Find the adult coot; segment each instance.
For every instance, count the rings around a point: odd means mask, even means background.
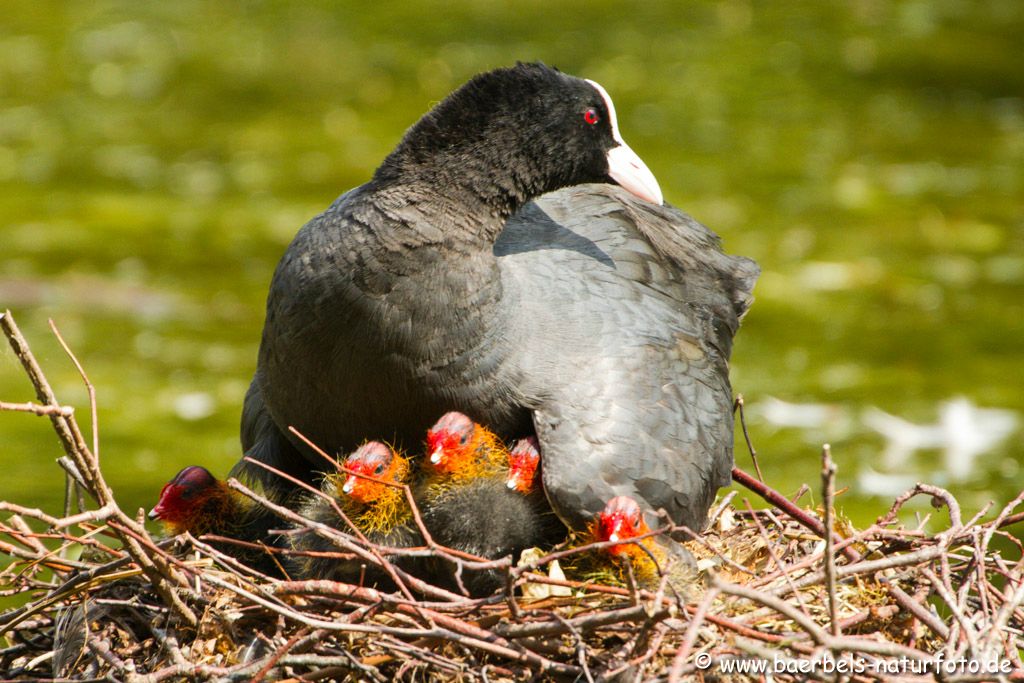
[[[655,177],[622,140],[611,99],[601,86],[538,64],[521,64],[479,75],[445,99],[410,128],[368,183],[348,192],[301,229],[277,267],[270,289],[258,365],[242,414],[242,444],[249,456],[311,480],[320,461],[287,433],[291,425],[325,449],[349,452],[368,436],[411,448],[439,414],[458,409],[507,440],[536,431],[542,449],[544,490],[557,513],[569,526],[581,528],[615,495],[630,495],[649,509],[665,508],[675,521],[700,528],[717,489],[730,481],[733,433],[728,363],[732,341],[758,271],[753,261],[724,255],[714,234],[681,212],[664,206]],[[243,461],[236,469],[266,476]]]

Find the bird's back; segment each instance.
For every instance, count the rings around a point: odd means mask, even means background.
[[[677,522],[699,528],[717,488],[729,483],[732,464],[732,420],[728,360],[739,319],[748,306],[757,268],[751,261],[722,253],[717,236],[679,211],[638,201],[617,187],[586,185],[543,196],[511,220],[496,245],[508,304],[516,309],[512,332],[521,342],[516,357],[525,377],[524,390],[534,404],[534,420],[544,459],[544,483],[553,506],[569,525],[579,528],[614,495],[631,495],[651,509],[665,508]]]

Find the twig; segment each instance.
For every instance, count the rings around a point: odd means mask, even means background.
[[[737,394],[734,404],[734,410],[738,410],[742,432],[757,475],[758,480],[764,482],[764,477],[759,464],[757,456],[757,452],[752,443],[748,430],[745,418],[744,407],[745,403],[742,394]]]
[[[768,502],[778,507],[795,520],[812,531],[820,537],[824,538],[826,532],[822,522],[794,505],[790,500],[774,489],[755,479],[741,469],[733,467],[732,474],[734,480],[760,496]],[[852,548],[848,546],[843,548],[843,552],[852,563],[861,559],[859,554]]]
[[[949,636],[949,629],[939,618],[894,583],[882,577],[881,582],[885,585],[888,592],[902,608],[913,614],[916,618],[927,626],[937,635],[945,641]]]
[[[669,683],[677,683],[681,679],[683,666],[688,659],[693,646],[696,641],[698,631],[703,623],[710,607],[719,594],[719,589],[713,586],[707,593],[691,619],[683,640],[674,657],[669,674]]]
[[[103,478],[96,455],[85,443],[73,416],[51,415],[51,420],[66,452],[79,469],[89,486],[87,490],[98,500],[102,508],[111,509],[110,516],[119,520],[123,526],[133,530],[136,536],[148,536],[145,528],[123,513],[117,505],[111,490]],[[126,550],[135,560],[165,601],[188,624],[193,626],[198,622],[195,615],[170,584],[187,588],[187,583],[181,575],[158,556],[150,557],[132,535],[120,534]],[[47,380],[9,311],[0,316],[0,325],[37,391],[38,398],[46,404],[54,406],[60,405]],[[58,338],[75,365],[80,371],[87,386],[91,386],[77,359],[58,334]]]
[[[13,403],[0,401],[0,411],[11,411],[31,413],[40,416],[51,416],[69,417],[74,414],[74,410],[71,406],[41,405],[30,402],[22,403]]]
[[[836,467],[831,458],[831,452],[829,444],[824,444],[822,451],[822,478],[825,532],[824,570],[826,582],[831,630],[833,636],[840,636],[836,588],[836,569],[833,545],[834,541],[833,523],[834,487]]]

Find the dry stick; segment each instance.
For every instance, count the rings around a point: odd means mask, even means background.
[[[89,379],[83,367],[63,338],[52,318],[47,320],[52,332],[77,369],[87,389],[89,398],[92,441],[92,453],[96,463],[97,475],[99,472],[100,447],[99,438],[98,412],[95,387]],[[81,477],[75,477],[69,469],[65,467],[66,477],[65,511],[70,511],[71,500],[76,492],[77,483]],[[73,425],[76,432],[78,426]]]
[[[0,411],[11,411],[31,413],[40,416],[51,416],[70,417],[74,412],[74,407],[35,404],[31,402],[21,403],[13,403],[0,401]]]
[[[908,500],[922,493],[931,495],[933,499],[933,505],[937,501],[944,502],[949,512],[951,527],[947,532],[954,530],[960,531],[963,527],[959,504],[949,491],[932,485],[918,483],[906,492],[897,497],[886,514],[877,520],[876,525],[884,526],[895,522],[899,511]]]
[[[235,593],[299,623],[331,631],[369,633],[424,638],[438,638],[486,652],[515,661],[532,664],[543,671],[561,675],[579,675],[582,671],[574,666],[557,663],[530,651],[514,649],[503,639],[460,620],[438,613],[431,614],[439,625],[430,629],[411,629],[373,625],[353,624],[326,620],[314,617],[283,604],[275,602],[211,575],[205,578],[208,582]],[[304,583],[306,589],[312,591],[319,587],[325,587],[329,590],[335,586],[344,587],[349,585],[326,581],[310,581],[306,582],[281,582],[275,590],[280,593],[282,588]],[[356,589],[350,592],[355,595],[372,589]],[[405,605],[409,610],[415,610],[413,606]]]
[[[974,577],[972,581],[964,581],[964,589],[968,589],[973,582],[981,605],[981,615],[984,623],[991,623],[993,615],[993,599],[990,594],[987,578],[989,571],[986,561],[986,555],[982,545],[982,530],[975,526],[974,533],[973,557],[971,561],[973,568],[970,575]],[[962,598],[966,600],[968,596],[965,594]],[[972,525],[977,521],[972,519]]]
[[[553,611],[552,616],[566,627],[574,642],[575,648],[580,666],[586,679],[590,683],[595,683],[588,666],[586,652],[586,643],[581,633],[573,625],[570,620]]]
[[[661,645],[670,629],[662,622],[655,627],[656,633],[652,641],[643,653],[632,657],[614,669],[606,670],[601,676],[600,681],[615,681],[619,675],[631,668],[637,669],[633,680],[637,682],[649,679],[651,675],[645,678],[645,669],[652,658],[659,654]]]
[[[36,391],[37,398],[45,405],[55,408],[61,408],[54,393],[14,320],[10,310],[6,310],[0,317],[0,325],[14,352],[28,375],[31,382]],[[49,415],[54,428],[67,455],[77,462],[80,458],[75,440],[69,427],[68,416],[56,412]]]
[[[733,490],[728,492],[718,505],[709,515],[707,525],[708,529],[712,528],[717,522],[719,518],[729,506],[733,499],[739,492],[735,490]]]
[[[84,369],[63,338],[55,324],[53,319],[48,319],[49,326],[62,347],[77,369],[87,389],[89,397],[92,434],[92,453],[98,464],[100,458],[98,416],[95,388],[88,378]]]
[[[813,621],[789,604],[764,592],[753,590],[736,584],[725,582],[713,577],[711,584],[723,593],[746,599],[766,606],[794,622],[800,627],[817,643],[831,650],[868,653],[889,656],[904,656],[921,661],[930,659],[927,654],[918,650],[887,641],[883,642],[852,637],[834,636],[824,630]]]
[[[824,538],[826,531],[821,521],[795,505],[779,492],[754,478],[740,468],[734,467],[732,471],[733,480],[757,494],[766,501],[779,508],[803,526],[809,529],[820,537]],[[843,553],[852,563],[861,560],[861,555],[848,544],[843,549]],[[837,537],[836,542],[842,542]]]
[[[674,657],[669,674],[669,683],[677,683],[681,679],[683,667],[687,660],[697,637],[697,632],[704,621],[709,608],[718,595],[719,591],[716,587],[712,587],[707,592],[703,600],[692,617],[683,640]]]
[[[901,607],[908,611],[929,628],[937,635],[944,640],[949,640],[949,628],[933,613],[887,578],[879,577],[880,582],[884,584],[887,590],[897,603]]]
[[[992,537],[998,529],[1002,528],[1011,518],[1011,512],[1024,501],[1024,489],[1019,494],[1002,509],[995,519],[986,525],[986,530],[983,539],[983,549],[987,550]]]
[[[960,626],[963,635],[971,649],[971,655],[976,658],[978,650],[977,632],[970,620],[963,612],[962,606],[948,586],[929,567],[923,567],[921,572],[932,584],[936,592],[944,600]]]
[[[850,565],[836,566],[836,578],[843,578],[910,565],[914,565],[943,557],[949,551],[946,545],[934,545],[914,552],[897,555],[892,555],[875,560],[869,560]],[[823,571],[796,579],[795,585],[797,589],[820,583],[825,579]],[[773,589],[769,592],[777,597],[785,596],[790,588],[787,584]],[[801,565],[795,565],[789,568],[793,570]]]
[[[10,526],[5,529],[12,538],[26,547],[34,551],[39,555],[45,556],[49,553],[48,549],[42,544],[37,535],[28,525],[20,515],[12,515],[8,521]]]
[[[588,631],[613,624],[624,622],[633,622],[650,619],[656,621],[662,621],[670,616],[669,609],[662,609],[653,615],[649,614],[645,605],[635,605],[630,607],[600,611],[580,617],[575,617],[564,623],[560,621],[537,621],[524,624],[497,625],[492,629],[494,633],[513,640],[534,637],[561,635],[569,631],[566,627],[566,622],[579,631]]]
[[[760,468],[756,450],[753,445],[749,435],[745,419],[744,407],[745,403],[742,394],[738,394],[735,400],[734,409],[738,410],[742,432],[744,436],[749,453],[753,462],[758,479],[763,482],[764,478]]]
[[[86,444],[73,416],[51,415],[50,419],[65,450],[90,485],[89,491],[103,507],[112,509],[112,516],[143,536],[148,536],[144,528],[118,508],[112,492],[102,475],[95,455]],[[164,600],[188,625],[195,626],[198,622],[196,617],[168,583],[188,587],[183,576],[160,558],[150,557],[133,538],[119,533],[122,543]],[[37,392],[37,397],[48,405],[57,406],[59,402],[13,318],[9,310],[0,316],[0,325]],[[79,362],[54,327],[58,340],[81,374],[87,386],[91,386]]]
[[[781,560],[775,551],[767,532],[757,515],[751,515],[765,544],[766,548],[778,571],[782,573],[801,609],[805,614],[810,615],[801,595],[795,586],[794,581],[790,570],[787,566],[783,565]],[[749,511],[753,511],[749,502],[744,498],[744,502]]]
[[[806,483],[802,483],[798,489],[793,495],[790,499],[795,505],[804,495],[810,491],[810,487]]]
[[[285,643],[268,657],[266,662],[263,666],[253,677],[251,683],[261,683],[282,658],[300,642],[312,629],[306,628],[302,628],[288,639]]]
[[[373,563],[378,560],[372,552],[357,545],[350,537],[324,524],[313,522],[288,508],[273,502],[249,489],[235,479],[230,479],[227,484],[232,488],[257,501],[269,510],[286,520],[298,524],[322,534],[365,561]],[[465,597],[444,590],[417,578],[397,568],[394,568],[400,577],[410,586],[420,592],[453,601],[463,601]]]
[[[997,527],[1001,529],[1019,523],[1024,520],[1024,512],[1020,512],[1008,516],[1001,520],[1001,521]]]
[[[255,493],[236,480],[229,480],[227,484],[284,519],[321,535],[360,559],[383,568],[411,602],[415,602],[409,587],[415,588],[419,592],[452,601],[461,601],[465,596],[455,594],[428,583],[394,566],[380,550],[384,547],[370,542],[333,500],[321,491],[267,464],[245,457],[246,461],[259,466],[288,480],[300,487],[322,497],[330,503],[333,509],[355,533],[366,548],[356,545],[350,536],[325,524],[314,522],[289,509]],[[379,479],[380,484],[405,489],[411,501],[411,493],[406,485]],[[416,552],[415,548],[403,549],[391,549],[391,554],[408,556]],[[480,563],[479,566],[491,567],[494,563]]]
[[[992,625],[991,631],[986,640],[986,649],[994,648],[994,640],[1002,635],[1010,618],[1021,604],[1024,603],[1024,578],[1019,576],[1016,578],[1017,586],[1012,596],[1004,602]],[[1011,587],[1007,586],[1007,590]]]
[[[825,533],[825,547],[824,568],[828,597],[831,631],[833,636],[840,636],[836,587],[836,569],[833,545],[834,541],[833,529],[834,525],[833,518],[834,481],[837,468],[831,458],[830,444],[824,444],[822,450],[822,476]]]

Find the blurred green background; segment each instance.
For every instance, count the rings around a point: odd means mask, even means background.
[[[63,402],[74,404],[87,428],[87,398],[78,376],[46,329],[52,316],[85,366],[98,392],[101,450],[107,476],[126,509],[152,505],[161,485],[185,464],[202,463],[221,475],[238,456],[237,426],[242,398],[254,366],[267,286],[277,260],[297,229],[343,191],[366,180],[408,125],[473,73],[536,58],[601,83],[614,95],[624,136],[658,176],[667,198],[721,234],[728,251],[754,257],[765,271],[734,351],[734,384],[749,406],[750,430],[769,481],[788,493],[806,481],[817,490],[820,443],[832,442],[846,511],[861,523],[873,519],[905,482],[945,481],[972,510],[991,498],[1004,503],[1021,489],[1021,430],[1024,324],[1024,4],[1016,0],[951,0],[776,3],[725,1],[447,2],[412,3],[7,2],[0,26],[0,307],[11,307]],[[45,418],[0,412],[0,498],[57,511],[63,491],[59,446]],[[6,343],[0,353],[0,401],[24,401],[35,397]],[[877,409],[932,430],[893,421],[889,438],[870,426],[886,422]]]

